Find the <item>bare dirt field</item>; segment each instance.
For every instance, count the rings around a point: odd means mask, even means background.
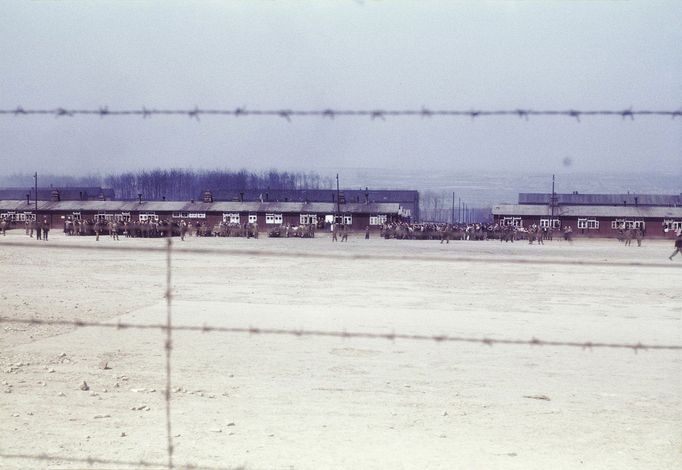
[[[271,469],[535,469],[558,468],[621,469],[682,469],[682,350],[643,350],[469,343],[449,341],[281,335],[173,330],[171,377],[171,433],[176,467]],[[682,345],[682,256],[670,263],[671,242],[645,240],[642,247],[626,247],[614,240],[553,241],[542,246],[514,243],[459,241],[449,243],[352,238],[342,245],[322,236],[314,239],[174,239],[174,248],[218,248],[218,253],[175,252],[172,257],[173,325],[461,336],[477,338]],[[0,325],[0,468],[167,468],[165,330],[59,326],[4,321]],[[50,242],[37,242],[15,231],[0,239],[0,314],[8,318],[154,324],[166,322],[166,258],[163,252],[100,249],[117,245],[124,248],[165,247],[165,240],[70,238],[53,231]],[[587,261],[598,265],[551,264],[546,261]],[[7,246],[19,242],[33,242],[31,247]],[[645,266],[623,266],[625,262],[650,263]],[[93,249],[59,249],[83,245]]]

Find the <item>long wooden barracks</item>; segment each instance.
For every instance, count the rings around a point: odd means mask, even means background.
[[[519,227],[527,227],[535,224],[541,227],[552,227],[559,230],[570,225],[575,235],[587,237],[618,237],[618,231],[624,228],[641,228],[647,237],[658,238],[673,238],[677,230],[682,230],[682,195],[636,194],[580,194],[576,192],[571,194],[533,193],[519,193],[519,204],[505,204],[495,205],[492,210],[494,222],[503,225],[513,225]]]
[[[210,192],[205,192],[201,201],[144,201],[141,196],[136,201],[94,200],[62,200],[56,189],[49,201],[25,199],[0,200],[0,217],[12,221],[14,225],[23,224],[26,220],[47,219],[52,227],[57,228],[67,219],[129,221],[167,220],[174,222],[202,223],[211,226],[224,222],[242,224],[256,224],[262,230],[287,224],[293,226],[316,224],[320,227],[336,222],[345,224],[350,230],[378,229],[386,222],[411,219],[410,211],[397,202],[341,202],[223,201],[215,202]]]

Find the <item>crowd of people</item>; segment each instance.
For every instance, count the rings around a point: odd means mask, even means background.
[[[475,223],[463,224],[433,223],[411,223],[398,221],[383,224],[380,228],[380,237],[387,239],[416,240],[440,240],[440,243],[448,243],[452,240],[499,240],[504,243],[525,240],[530,244],[544,245],[544,240],[552,240],[555,235],[560,234],[565,241],[572,241],[573,231],[571,226],[565,226],[561,229],[533,224],[527,227],[512,225]],[[64,233],[69,236],[95,236],[97,241],[101,235],[107,235],[116,240],[122,235],[129,238],[145,238],[177,236],[184,240],[186,236],[206,237],[204,236],[258,238],[259,232],[257,223],[244,223],[224,222],[211,226],[202,221],[191,223],[184,220],[177,221],[149,219],[144,221],[102,220],[69,218],[64,219]],[[313,224],[294,226],[289,223],[272,227],[268,232],[268,237],[285,237],[314,238],[319,225]],[[51,226],[47,217],[42,220],[26,220],[24,224],[26,236],[47,242]],[[626,246],[632,246],[633,238],[640,247],[645,235],[643,228],[622,225],[616,229],[616,239]],[[331,223],[329,227],[332,241],[347,241],[350,231],[350,227],[340,223]],[[669,256],[670,260],[682,251],[682,230],[676,230],[675,251]],[[3,236],[14,223],[3,217],[0,221],[0,231]],[[369,239],[371,232],[368,225],[364,232],[364,239]]]

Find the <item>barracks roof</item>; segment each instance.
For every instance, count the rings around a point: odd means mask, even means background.
[[[162,201],[96,201],[65,201],[38,201],[38,211],[67,212],[78,211],[115,212],[229,212],[319,213],[332,214],[337,211],[337,203],[315,202],[310,203],[300,202],[220,202],[206,203],[202,202]],[[363,213],[408,215],[399,203],[346,203],[340,205],[340,213]],[[0,211],[33,211],[35,207],[35,200],[28,203],[24,200],[0,200]]]
[[[611,205],[615,206],[619,205],[628,206],[682,206],[682,194],[678,195],[652,194],[582,194],[578,193],[566,194],[555,193],[556,200],[555,204],[564,205],[583,205],[606,206]],[[520,193],[518,200],[519,204],[550,204],[552,195],[549,193]]]
[[[645,218],[682,218],[682,207],[638,206],[630,205],[626,206],[590,205],[563,205],[554,207],[554,217],[584,217]],[[516,204],[494,205],[492,211],[493,215],[504,216],[551,216],[551,210],[550,205]]]

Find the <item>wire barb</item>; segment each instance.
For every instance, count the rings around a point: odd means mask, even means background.
[[[514,109],[490,110],[472,109],[468,110],[452,109],[434,110],[423,106],[419,109],[332,109],[332,108],[313,110],[294,109],[248,110],[244,106],[233,109],[203,109],[196,106],[192,109],[150,109],[143,106],[142,109],[128,109],[110,110],[106,105],[95,109],[74,109],[61,107],[54,109],[26,109],[21,106],[11,109],[0,109],[0,114],[15,116],[53,115],[57,117],[66,116],[135,116],[140,115],[145,118],[155,115],[185,115],[198,121],[202,114],[239,117],[244,116],[277,117],[285,119],[289,122],[294,117],[319,117],[333,119],[338,116],[354,117],[367,116],[374,120],[378,119],[385,120],[387,116],[396,116],[429,118],[437,116],[444,117],[469,117],[473,120],[482,116],[490,116],[504,117],[515,116],[528,121],[531,116],[568,117],[580,122],[580,117],[585,115],[610,117],[617,116],[634,120],[635,116],[669,116],[673,119],[682,115],[682,109],[675,110],[649,109],[634,110],[631,108],[623,110],[543,110],[537,111],[522,108]]]

